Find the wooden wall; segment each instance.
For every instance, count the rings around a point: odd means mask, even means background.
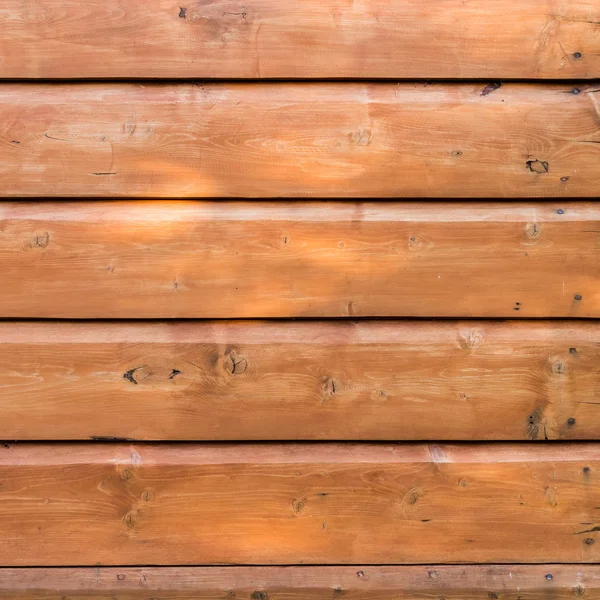
[[[594,0],[319,0],[85,0],[4,0],[0,13],[0,441],[0,598],[23,600],[531,600],[600,599],[600,204],[600,4]]]

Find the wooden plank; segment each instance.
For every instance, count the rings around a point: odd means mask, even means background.
[[[0,322],[0,439],[46,440],[131,438],[149,440],[487,440],[599,439],[600,435],[600,323],[575,322],[412,322],[295,322],[97,323],[57,322]]]
[[[0,195],[4,197],[273,197],[480,197],[594,197],[600,188],[600,90],[581,84],[506,84],[493,92],[487,84],[370,83],[140,84],[5,84],[0,90]]]
[[[179,3],[163,0],[141,3],[137,0],[38,0],[32,2],[3,0],[0,10],[0,76],[12,78],[166,77],[279,78],[310,77],[385,78],[558,78],[597,77],[600,69],[600,43],[598,37],[600,9],[596,0],[495,1],[471,0],[467,3],[438,0],[367,0],[349,3],[342,0],[217,0]]]
[[[600,445],[596,443],[461,445],[389,444],[160,444],[154,445],[100,444],[18,444],[0,448],[0,565],[5,566],[30,566],[258,564],[390,564],[551,562],[592,563],[600,560],[599,503]]]
[[[86,203],[0,203],[0,269],[3,283],[0,287],[0,316],[36,318],[230,318],[311,317],[600,317],[600,204],[592,202],[532,203],[394,203],[124,202],[91,201]]]
[[[390,567],[377,566],[341,567],[252,567],[74,568],[27,568],[23,569],[5,568],[0,570],[0,597],[15,600],[56,600],[92,598],[96,600],[146,600],[150,597],[165,600],[220,600],[224,597],[279,600],[328,600],[339,596],[375,600],[420,600],[425,597],[443,597],[452,600],[479,600],[498,596],[507,600],[527,599],[570,600],[575,597],[597,600],[600,596],[600,573],[597,566],[575,565],[514,565],[448,566],[443,565]]]

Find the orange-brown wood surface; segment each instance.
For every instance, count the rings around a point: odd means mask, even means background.
[[[381,600],[418,600],[443,597],[449,600],[488,600],[497,596],[507,600],[536,600],[540,599],[567,600],[579,597],[594,600],[600,599],[600,570],[597,566],[573,565],[512,565],[427,566],[376,567],[370,566],[342,567],[246,567],[86,568],[52,568],[0,569],[0,598],[24,600],[78,600],[83,599],[110,600],[221,600],[226,597],[244,600],[330,600],[334,598]]]
[[[46,440],[124,438],[162,440],[489,440],[600,439],[600,324],[593,322],[380,322],[304,322],[80,323],[74,322],[0,323],[0,439]]]
[[[600,90],[583,84],[506,84],[499,88],[482,83],[304,83],[154,84],[101,83],[91,84],[4,84],[0,89],[0,194],[4,197],[274,197],[480,197],[593,197],[600,188]]]
[[[0,273],[0,317],[55,318],[179,318],[354,317],[600,317],[600,204],[592,202],[532,203],[321,203],[302,201],[294,203],[224,202],[89,202],[83,203],[0,203]]]
[[[207,444],[133,445],[88,443],[66,444],[7,444],[0,448],[0,565],[5,566],[165,565],[229,563],[248,564],[374,564],[479,562],[483,563],[540,562],[594,563],[600,560],[600,485],[600,445],[595,443],[531,443],[486,445],[364,444]]]
[[[461,2],[444,0],[364,0],[356,3],[343,0],[212,0],[208,1],[134,0],[39,0],[32,2],[3,0],[0,10],[0,77],[20,78],[161,77],[287,78],[300,77],[432,78],[477,77],[516,78],[554,78],[597,77],[600,71],[599,4],[593,0],[506,0]]]

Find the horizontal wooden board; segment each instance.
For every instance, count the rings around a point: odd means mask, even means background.
[[[356,3],[339,0],[217,0],[188,2],[123,0],[37,0],[33,2],[3,0],[0,10],[0,77],[21,78],[157,77],[292,78],[296,77],[439,78],[554,78],[597,77],[600,71],[599,6],[594,0],[512,1],[507,0],[456,2],[440,0],[364,0]]]
[[[236,322],[154,323],[0,322],[0,439],[56,440],[67,439],[223,440],[491,440],[600,439],[600,323],[575,322],[412,322]]]
[[[359,317],[600,317],[600,204],[592,202],[534,203],[383,203],[136,202],[0,203],[0,317],[55,318],[174,318]]]
[[[376,600],[420,600],[427,598],[443,597],[449,600],[481,600],[500,597],[504,600],[536,600],[540,599],[567,600],[583,596],[591,600],[600,599],[600,571],[597,566],[581,565],[514,565],[448,566],[443,565],[388,567],[245,567],[51,568],[0,569],[0,598],[15,600],[81,600],[91,598],[98,600],[221,600],[228,597],[243,600],[330,600],[337,597]]]
[[[246,564],[373,564],[598,562],[600,558],[600,444],[592,443],[464,445],[386,444],[165,444],[151,445],[104,444],[92,443],[0,445],[0,566],[172,565],[229,563]]]
[[[481,82],[465,84],[389,83],[240,83],[195,85],[187,84],[5,84],[0,89],[0,195],[4,197],[273,197],[478,197],[594,197],[600,188],[600,89],[581,84],[506,84],[499,88]]]

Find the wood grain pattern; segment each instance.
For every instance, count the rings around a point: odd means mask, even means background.
[[[600,324],[576,322],[412,322],[304,322],[88,323],[0,322],[0,439],[48,440],[121,438],[155,440],[489,440],[600,439]]]
[[[0,597],[15,600],[80,600],[92,598],[100,600],[221,600],[229,596],[242,600],[258,600],[268,598],[272,600],[330,600],[341,595],[345,598],[376,600],[418,600],[443,597],[449,600],[487,600],[497,596],[505,600],[567,600],[583,596],[592,600],[600,599],[600,574],[597,566],[539,565],[523,565],[466,566],[340,567],[249,567],[81,568],[31,568],[21,569],[5,568],[0,570]]]
[[[365,0],[357,3],[340,0],[218,0],[185,2],[122,0],[37,0],[33,2],[3,0],[0,10],[0,77],[19,78],[157,77],[286,78],[336,77],[359,78],[560,78],[597,77],[600,69],[600,44],[598,36],[600,9],[595,0],[510,0],[455,2],[440,0]]]
[[[600,205],[596,203],[384,203],[134,202],[89,202],[83,203],[0,203],[0,268],[3,284],[0,288],[0,316],[38,318],[230,318],[305,317],[600,317]]]
[[[0,88],[0,195],[4,197],[271,197],[431,197],[450,198],[594,197],[600,188],[600,90],[581,84],[506,84],[493,92],[485,83],[376,83],[148,84],[100,83],[96,84],[7,84]]]
[[[590,563],[599,562],[600,445],[593,443],[471,445],[371,444],[181,444],[160,445],[88,444],[18,444],[0,448],[0,565],[5,566],[171,565],[227,563],[248,564],[419,564],[467,562]]]

